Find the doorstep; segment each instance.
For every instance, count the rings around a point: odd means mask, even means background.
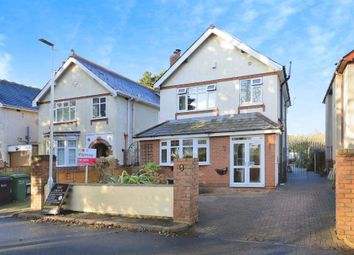
[[[276,188],[270,188],[266,187],[262,188],[240,187],[213,187],[203,186],[199,188],[199,193],[202,194],[208,194],[212,195],[219,194],[230,194],[242,192],[271,192],[276,190]]]
[[[188,229],[189,225],[180,223],[176,223],[171,220],[156,220],[144,219],[128,218],[117,216],[96,214],[92,213],[78,213],[72,212],[61,215],[44,215],[39,211],[27,211],[13,214],[13,218],[14,217],[30,220],[39,220],[43,222],[48,222],[52,223],[54,222],[85,225],[99,227],[116,228],[129,231],[137,231],[141,232],[145,231],[149,232],[166,233],[175,233],[184,231]]]

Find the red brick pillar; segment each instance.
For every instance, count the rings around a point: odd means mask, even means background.
[[[173,216],[174,222],[179,222],[181,223],[192,224],[198,221],[199,208],[199,179],[198,175],[199,169],[198,159],[175,159],[173,168],[174,182],[174,211]]]
[[[40,156],[36,156],[32,157],[32,161],[31,178],[31,209],[34,210],[41,210],[43,207],[45,198],[44,197],[44,185],[47,183],[49,171],[49,156],[47,155],[38,155]]]
[[[338,238],[343,239],[346,244],[354,248],[354,149],[341,149],[336,151],[336,230]]]

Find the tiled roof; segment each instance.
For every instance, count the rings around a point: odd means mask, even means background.
[[[277,129],[281,127],[260,113],[245,113],[243,114],[229,115],[206,117],[188,118],[184,119],[172,120],[167,121],[144,131],[136,135],[136,138],[142,138],[155,137],[179,135],[206,134],[231,132],[250,131],[262,130]]]
[[[32,101],[40,91],[40,89],[36,88],[30,87],[5,80],[0,80],[0,104],[7,106],[19,108],[23,108],[32,110],[36,110],[39,108],[35,107],[32,107]]]
[[[159,95],[153,90],[148,88],[121,75],[109,70],[90,61],[77,55],[71,55],[78,61],[83,65],[96,76],[100,79],[106,83],[120,94],[123,95],[139,99],[153,105],[159,107],[160,101]]]

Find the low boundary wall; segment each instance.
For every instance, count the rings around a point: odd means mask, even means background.
[[[150,217],[173,218],[173,185],[110,185],[90,184],[86,185],[74,184],[71,192],[63,208],[74,211],[106,214],[110,214],[134,217]]]
[[[173,221],[181,223],[192,224],[198,221],[199,209],[199,170],[198,159],[178,159],[174,161],[174,185],[153,184],[135,185],[118,185],[96,184],[73,184],[73,188],[65,202],[64,209],[75,211],[136,217],[173,218]],[[43,156],[38,156],[34,161],[31,178],[32,188],[35,192],[31,193],[31,207],[34,211],[43,209],[44,200],[48,192],[45,188],[46,181],[48,177],[48,163],[49,157]]]

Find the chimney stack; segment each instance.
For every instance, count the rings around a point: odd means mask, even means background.
[[[179,58],[181,54],[181,50],[180,49],[176,49],[170,57],[170,66],[172,66]]]

